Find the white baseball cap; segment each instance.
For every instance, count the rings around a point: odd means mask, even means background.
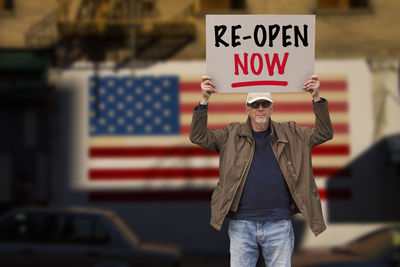
[[[246,103],[250,104],[256,101],[261,100],[266,100],[272,103],[273,103],[272,96],[271,98],[271,93],[267,92],[265,93],[248,93]]]

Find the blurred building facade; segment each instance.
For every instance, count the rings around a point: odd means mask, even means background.
[[[226,0],[222,1],[196,0],[191,1],[171,0],[160,1],[152,0],[101,0],[85,1],[43,0],[39,1],[1,0],[0,5],[0,48],[6,55],[8,50],[29,51],[33,54],[41,51],[45,52],[45,61],[51,60],[52,66],[65,66],[77,61],[115,61],[122,65],[134,61],[187,60],[205,58],[205,14],[316,14],[316,59],[366,59],[374,75],[374,119],[376,129],[374,135],[375,140],[394,131],[385,117],[392,115],[382,107],[393,94],[398,95],[397,91],[389,92],[384,83],[398,73],[398,65],[400,37],[396,32],[400,2],[393,0],[386,1],[368,0],[309,0],[300,2],[288,0],[280,1]]]
[[[316,72],[331,72],[335,75],[353,75],[358,67],[362,68],[355,78],[346,78],[351,88],[349,93],[351,158],[357,158],[369,147],[386,137],[400,134],[400,124],[397,117],[400,110],[399,74],[400,38],[398,34],[400,4],[399,0],[307,0],[303,1],[235,0],[214,1],[210,0],[54,0],[27,1],[20,0],[0,0],[0,116],[2,124],[0,150],[0,167],[3,174],[0,200],[5,209],[17,204],[65,204],[64,192],[69,185],[68,179],[80,172],[73,171],[74,162],[83,155],[71,158],[76,152],[64,153],[63,149],[74,149],[72,131],[80,126],[74,122],[75,117],[64,114],[75,112],[76,96],[66,94],[59,82],[64,74],[78,63],[93,68],[94,72],[102,70],[100,64],[112,61],[112,69],[139,69],[162,62],[166,64],[177,62],[201,62],[192,74],[200,77],[205,58],[205,14],[316,14]],[[393,149],[386,153],[391,153],[396,171],[390,173],[395,177],[399,175],[398,149]],[[208,202],[198,208],[203,212],[208,213]],[[393,179],[390,184],[395,188],[400,183],[399,179]],[[123,209],[130,205],[125,203],[116,209],[127,214]],[[333,237],[336,232],[330,232],[325,240]],[[143,235],[152,238],[151,233],[144,231]],[[165,239],[174,239],[173,234],[166,235]],[[214,234],[204,233],[210,237],[215,238]],[[225,238],[219,243],[226,244]],[[144,222],[137,227],[145,227]],[[145,207],[138,207],[141,212]]]
[[[175,32],[168,32],[170,36],[179,32],[180,36],[193,34],[190,44],[181,49],[177,49],[174,58],[181,59],[205,59],[205,14],[317,14],[316,45],[316,58],[382,58],[399,58],[399,49],[400,37],[393,32],[398,20],[397,16],[400,5],[398,1],[390,0],[385,2],[370,0],[308,0],[300,2],[287,0],[277,2],[271,1],[241,0],[226,0],[222,1],[198,0],[189,1],[173,0],[158,1],[154,0],[118,0],[90,1],[74,0],[70,1],[56,0],[44,0],[32,2],[27,2],[16,0],[2,0],[0,6],[1,21],[0,32],[3,37],[0,42],[0,48],[53,48],[58,43],[78,35],[88,41],[86,37],[94,37],[98,35],[105,37],[136,35],[143,38],[140,34],[159,33],[168,31],[167,25],[175,26]],[[115,47],[104,47],[107,52],[108,59],[114,59]],[[119,42],[118,46],[131,50],[135,44]],[[76,60],[90,59],[85,55]],[[132,32],[122,32],[128,29]],[[135,45],[140,46],[140,40]]]

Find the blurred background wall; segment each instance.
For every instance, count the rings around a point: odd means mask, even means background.
[[[335,137],[324,152],[315,152],[315,170],[328,226],[328,231],[316,239],[298,218],[298,247],[326,246],[345,241],[383,224],[399,222],[400,169],[399,76],[400,37],[398,33],[400,2],[396,0],[317,0],[291,1],[225,0],[221,1],[201,0],[0,0],[0,205],[3,211],[18,205],[91,205],[113,209],[124,217],[141,238],[177,243],[190,251],[227,253],[227,233],[218,233],[209,226],[209,202],[212,190],[217,181],[217,157],[195,149],[187,139],[190,111],[198,101],[200,76],[205,73],[205,14],[316,14],[316,71],[322,78],[321,92],[332,103],[333,121],[336,126]],[[176,131],[167,133],[168,126],[157,132],[128,128],[122,131],[101,132],[90,129],[95,123],[102,123],[101,117],[90,125],[91,112],[101,109],[101,102],[92,107],[92,98],[99,99],[103,88],[110,100],[109,90],[129,78],[144,84],[133,89],[139,92],[149,83],[174,86],[178,114]],[[177,178],[167,170],[160,175],[146,172],[139,179],[130,177],[96,178],[91,173],[92,164],[90,157],[106,147],[121,150],[131,149],[137,164],[169,164],[168,155],[184,163],[170,162],[183,172]],[[240,117],[217,114],[213,115],[214,126],[245,118],[243,109]],[[275,99],[297,103],[297,96],[284,96],[277,94]],[[131,120],[138,124],[151,119],[132,114]],[[276,119],[291,119],[292,114],[277,111]],[[202,170],[195,173],[189,165],[198,163]],[[240,102],[244,95],[229,97],[231,102]],[[122,163],[107,161],[110,170]],[[216,103],[224,103],[224,96],[215,96]],[[147,105],[154,104],[156,95],[152,95]],[[158,158],[154,161],[146,161],[150,154]],[[160,77],[167,77],[166,85]],[[301,96],[299,101],[309,101]],[[128,100],[133,96],[123,95]],[[133,102],[136,107],[143,105]]]

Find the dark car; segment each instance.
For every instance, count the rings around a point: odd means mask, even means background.
[[[385,227],[362,236],[347,244],[327,249],[315,249],[296,252],[292,258],[292,267],[323,267],[334,266],[338,267],[357,266],[364,267],[381,266],[400,267],[400,226],[393,226],[389,227]]]
[[[117,214],[109,210],[86,208],[20,208],[8,212],[0,217],[0,266],[60,266],[77,267],[81,266],[104,267],[172,266],[180,266],[180,253],[177,247],[151,244],[141,242],[132,231]]]

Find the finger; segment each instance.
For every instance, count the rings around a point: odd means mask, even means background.
[[[202,90],[207,91],[215,92],[215,89],[213,87],[209,86],[206,86],[202,87]]]
[[[202,84],[215,86],[213,82],[210,80],[206,80],[202,82]]]
[[[201,80],[202,82],[207,80],[211,80],[211,77],[210,77],[206,75],[205,75],[201,77]]]
[[[311,83],[309,84],[308,84],[304,86],[303,87],[304,90],[314,90],[319,87],[315,84]]]
[[[318,75],[315,74],[311,76],[308,78],[311,80],[319,80]]]
[[[206,80],[200,83],[201,87],[206,86],[216,87],[215,86],[215,85],[212,81],[208,80]]]
[[[314,84],[319,83],[319,80],[311,79],[312,78],[309,79],[304,83],[305,85],[310,84]]]
[[[211,77],[207,76],[202,76],[201,78],[201,82],[208,82],[214,85],[214,84],[211,79]]]
[[[315,87],[315,88],[319,87],[320,83],[318,82],[320,81],[310,80],[306,82],[303,87]]]
[[[211,82],[208,81],[201,83],[201,88],[206,87],[213,88],[214,90],[215,85]]]
[[[204,82],[205,83],[201,83],[201,88],[206,87],[210,87],[214,88],[215,87],[212,83],[208,83]]]
[[[313,81],[314,80],[309,80],[311,79],[307,80],[304,84],[304,88],[306,86],[309,86]]]

